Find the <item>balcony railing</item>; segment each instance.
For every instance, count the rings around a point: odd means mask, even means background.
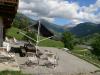
[[[0,3],[17,3],[19,1],[17,0],[0,0]]]
[[[18,5],[18,1],[20,0],[0,0],[0,15],[7,15],[11,14],[12,15],[16,13],[17,11]]]

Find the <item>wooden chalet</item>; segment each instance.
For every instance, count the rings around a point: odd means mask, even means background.
[[[40,30],[40,34],[45,37],[49,37],[54,36],[54,33],[49,30],[46,26],[41,23]],[[38,30],[39,22],[37,22],[34,26],[35,29]]]

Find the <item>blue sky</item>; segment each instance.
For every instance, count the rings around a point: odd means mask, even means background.
[[[95,0],[68,0],[66,1],[72,2],[76,2],[81,6],[90,6],[88,5],[93,4],[97,1]]]
[[[70,3],[74,2],[78,3],[80,7],[81,6],[82,7],[83,6],[87,6],[87,7],[91,4],[95,4],[96,0],[66,0],[70,2]],[[61,25],[66,25],[70,23],[70,20],[63,19],[59,18],[55,18],[57,19],[53,22],[56,24]],[[100,11],[100,10],[98,11],[99,13]]]
[[[61,18],[56,18],[54,22],[55,24],[60,25],[65,25],[70,23],[70,20]]]

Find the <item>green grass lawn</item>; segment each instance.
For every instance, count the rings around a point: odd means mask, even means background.
[[[16,39],[21,40],[22,40],[22,39],[24,36],[20,34],[17,34],[18,31],[20,31],[20,29],[13,27],[11,27],[11,28],[7,30],[6,36],[7,36],[11,38],[15,37]],[[26,33],[25,30],[24,33]]]
[[[91,63],[100,68],[100,60],[98,60],[96,56],[93,54],[92,54],[90,50],[79,47],[75,46],[73,50],[72,49],[72,54],[73,54],[81,58],[82,59],[83,59]]]
[[[49,39],[44,41],[43,41],[39,43],[39,46],[51,47],[62,48],[64,47],[63,43],[61,41],[57,41]]]
[[[24,74],[18,71],[2,71],[1,73],[0,71],[0,75],[30,75],[28,74]]]
[[[50,39],[48,39],[39,43],[39,46],[50,47],[55,47],[60,48],[64,47],[62,42],[61,41],[57,41]],[[20,31],[20,29],[13,27],[12,27],[9,29],[8,30],[6,34],[7,36],[13,38],[14,37],[18,40],[22,40],[24,36],[21,34],[17,34],[18,31]],[[40,37],[40,39],[44,39],[44,37]],[[22,32],[27,33],[25,31]]]

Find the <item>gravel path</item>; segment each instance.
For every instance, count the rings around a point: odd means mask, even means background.
[[[22,72],[24,73],[28,73],[42,75],[42,74],[45,75],[70,75],[74,74],[78,75],[80,73],[87,73],[85,75],[91,75],[89,74],[88,73],[93,72],[97,70],[100,70],[100,69],[89,63],[79,58],[64,51],[60,49],[48,47],[39,47],[39,49],[43,52],[45,51],[43,50],[48,50],[54,53],[55,55],[56,53],[59,58],[58,62],[58,66],[56,66],[56,67],[52,69],[53,68],[48,68],[44,66],[37,66],[27,67],[21,68]],[[21,58],[17,56],[16,57],[16,58],[18,62],[18,64],[20,64],[24,63],[27,59],[28,58]]]

